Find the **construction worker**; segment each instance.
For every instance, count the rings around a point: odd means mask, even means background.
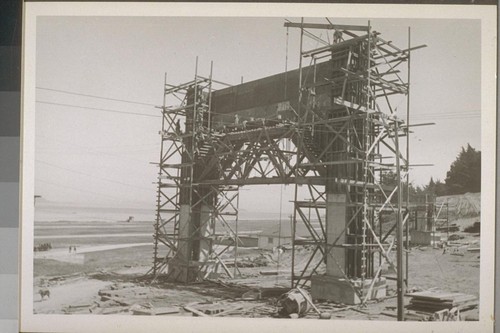
[[[181,135],[180,119],[178,119],[176,123],[176,133],[177,135]]]
[[[342,36],[342,32],[338,30],[334,30],[336,31],[334,32],[333,37],[334,43],[339,43],[343,40]]]

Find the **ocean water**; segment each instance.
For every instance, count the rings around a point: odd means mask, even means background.
[[[81,206],[59,205],[37,205],[35,208],[35,222],[64,221],[74,221],[85,222],[89,221],[110,222],[116,222],[127,221],[132,216],[134,221],[142,222],[143,221],[155,221],[155,208],[147,209],[148,208],[105,207],[89,207]]]
[[[118,222],[127,221],[130,216],[134,217],[134,221],[141,222],[145,221],[150,222],[155,221],[156,217],[156,207],[149,208],[105,207],[94,207],[69,204],[37,202],[35,209],[35,222],[42,222],[65,221],[76,221],[87,222],[91,221],[110,222]],[[241,209],[239,215],[240,221],[260,221],[266,224],[266,221],[277,221],[281,220],[284,223],[289,223],[290,216],[290,212],[281,214],[273,212],[262,212],[257,210]],[[234,217],[227,217],[227,222],[231,224]]]

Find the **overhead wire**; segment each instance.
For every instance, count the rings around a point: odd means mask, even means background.
[[[89,107],[70,104],[58,103],[53,102],[43,101],[36,100],[36,103],[52,105],[69,107],[83,109],[102,111],[106,112],[122,114],[135,115],[147,117],[161,118],[161,115],[153,115],[134,112],[121,111],[117,110],[100,108]]]
[[[116,199],[122,201],[128,201],[132,202],[132,201],[133,200],[123,200],[123,198],[106,194],[92,191],[85,190],[80,188],[76,188],[71,186],[64,185],[44,180],[39,177],[37,177],[35,181],[36,182],[40,182],[59,187],[68,189],[79,192],[103,196],[110,198]],[[134,202],[136,202],[137,201],[133,201]]]
[[[106,100],[123,102],[128,103],[141,105],[150,106],[158,106],[155,104],[147,103],[135,101],[106,97],[88,94],[86,94],[75,92],[51,88],[41,87],[37,86],[36,89],[50,91],[57,92],[74,95],[94,98]]]
[[[128,156],[124,156],[121,154],[115,154],[108,152],[98,151],[86,146],[57,139],[52,137],[48,137],[37,133],[36,137],[39,138],[43,138],[51,140],[58,143],[58,144],[75,147],[81,148],[86,150],[86,152],[92,154],[101,155],[117,159],[125,160],[130,161],[134,161],[143,163],[143,161],[138,159],[133,158],[127,155]]]
[[[63,170],[92,178],[101,180],[126,186],[149,192],[152,190],[147,188],[138,186],[109,179],[106,178],[93,175],[83,172],[80,171],[67,168],[44,161],[37,159],[34,160],[37,162],[58,169]]]
[[[69,104],[59,103],[44,101],[36,101],[37,103],[54,105],[59,106],[64,106],[83,109],[87,109],[107,112],[124,114],[133,115],[143,116],[148,117],[161,118],[161,115],[152,115],[140,113],[123,111],[109,109],[89,107]],[[475,117],[480,117],[482,113],[478,112],[478,113],[473,112],[465,113],[458,112],[456,113],[445,113],[441,114],[437,113],[431,114],[415,114],[412,116],[416,118],[420,117],[424,117],[430,119],[455,119]],[[213,114],[226,115],[229,117],[231,115],[228,113],[224,113],[212,112]],[[225,124],[233,124],[233,121],[219,121],[220,123]]]

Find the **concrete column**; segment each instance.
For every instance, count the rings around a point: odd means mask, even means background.
[[[190,215],[190,205],[180,205],[179,224],[179,241],[177,255],[177,259],[181,261],[188,261],[190,258],[191,247],[191,243],[189,239],[193,231]]]
[[[214,222],[212,217],[213,213],[212,208],[208,205],[202,204],[200,211],[200,228],[199,233],[200,237],[199,254],[199,261],[202,262],[208,259],[212,251],[212,241],[209,237],[213,235],[214,231]]]
[[[189,282],[192,278],[191,274],[189,274],[189,266],[191,255],[192,244],[189,238],[193,231],[190,213],[190,205],[184,204],[180,205],[179,220],[179,240],[177,246],[177,250],[176,257],[169,264],[168,269],[170,277],[175,280],[181,282]]]
[[[326,200],[327,198],[326,207],[326,222],[327,244],[333,244],[334,242],[344,230],[346,225],[346,194],[327,193]],[[334,277],[342,278],[344,277],[338,266],[340,266],[344,270],[346,259],[346,251],[341,248],[333,248],[329,253],[326,264],[326,275]],[[337,243],[337,245],[344,244],[345,242],[345,232],[344,232]]]

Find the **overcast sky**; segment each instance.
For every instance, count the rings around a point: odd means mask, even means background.
[[[153,207],[155,202],[157,167],[149,163],[159,161],[161,120],[159,110],[153,106],[162,104],[164,72],[173,85],[193,79],[195,59],[199,55],[199,73],[208,76],[210,61],[214,61],[213,78],[233,84],[256,79],[284,71],[286,55],[286,31],[283,18],[67,17],[39,17],[37,25],[36,82],[36,136],[35,193],[53,202],[76,202],[82,205],[106,205],[120,207]],[[431,163],[435,166],[412,169],[410,180],[417,185],[425,184],[431,178],[444,180],[446,172],[462,147],[468,143],[480,150],[481,28],[479,20],[413,20],[373,19],[370,24],[386,39],[405,49],[407,45],[407,27],[411,26],[412,45],[427,44],[427,48],[412,52],[411,91],[411,106],[412,122],[436,122],[434,126],[415,128],[411,138],[411,164]],[[279,201],[279,187],[262,187],[242,192],[241,207],[248,210],[258,205],[262,211],[275,212]],[[291,29],[289,35],[288,69],[298,68],[299,31]],[[368,19],[355,20],[330,17],[333,23],[367,24]],[[289,211],[293,187],[288,185],[283,201]],[[406,109],[406,100],[402,98],[395,102],[403,114]],[[117,100],[101,99],[82,95],[99,96]]]

